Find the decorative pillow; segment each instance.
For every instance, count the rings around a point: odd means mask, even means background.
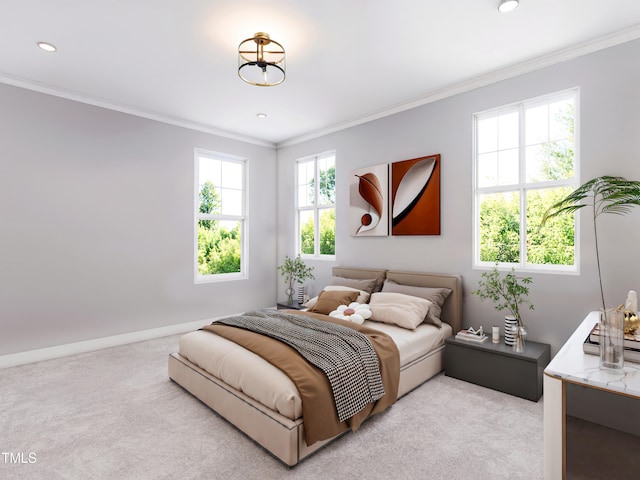
[[[371,311],[369,305],[356,302],[352,302],[351,304],[338,306],[336,310],[332,311],[329,315],[340,319],[349,321],[358,324],[362,324],[367,319],[371,317]]]
[[[372,314],[370,319],[376,321],[393,324],[404,328],[413,330],[424,321],[433,302],[422,298],[399,293],[379,292],[372,294],[370,302],[370,307]]]
[[[309,311],[328,315],[331,312],[341,305],[348,305],[356,300],[358,296],[358,291],[349,291],[340,290],[336,291],[322,291],[318,296],[317,302],[315,304]]]
[[[367,291],[354,288],[348,286],[338,285],[328,285],[322,290],[329,291],[354,291],[358,292],[358,296],[356,302],[363,304],[368,302],[371,294]]]
[[[333,285],[329,285],[324,287],[323,291],[353,291],[358,292],[358,296],[355,301],[359,303],[366,303],[370,297],[370,293],[350,287]],[[308,308],[312,308],[316,303],[318,298],[317,296],[308,300],[304,305],[304,306]]]
[[[353,279],[345,277],[333,276],[330,281],[329,285],[336,286],[346,286],[371,293],[376,285],[376,278],[366,279]]]
[[[386,280],[383,285],[382,292],[397,293],[401,293],[417,297],[423,298],[433,303],[427,315],[426,322],[441,327],[443,322],[440,319],[442,306],[452,290],[447,288],[436,288],[402,285],[392,281]]]

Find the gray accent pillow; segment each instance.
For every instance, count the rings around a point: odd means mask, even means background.
[[[423,298],[432,302],[424,322],[441,327],[443,322],[440,319],[442,307],[447,297],[451,294],[452,290],[447,288],[438,288],[422,287],[406,285],[402,285],[386,279],[383,285],[382,292],[397,293]]]
[[[330,281],[329,285],[336,286],[344,286],[353,288],[367,292],[371,294],[376,284],[377,280],[376,278],[368,279],[354,279],[343,277],[333,276]]]

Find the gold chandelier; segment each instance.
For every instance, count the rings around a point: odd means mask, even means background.
[[[250,84],[260,86],[274,86],[283,82],[285,78],[285,51],[281,44],[271,39],[267,33],[261,32],[257,32],[254,36],[241,42],[238,49],[238,74],[242,80]]]

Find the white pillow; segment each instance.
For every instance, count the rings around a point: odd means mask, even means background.
[[[350,287],[333,285],[330,285],[323,288],[324,291],[355,291],[359,292],[359,296],[357,297],[356,302],[362,304],[366,303],[369,299],[370,295],[368,292],[354,288]],[[310,309],[314,306],[317,301],[318,297],[316,296],[307,301],[304,306]]]
[[[376,292],[371,295],[370,306],[372,314],[370,320],[393,324],[404,328],[413,330],[424,321],[432,302],[425,299],[399,293]]]

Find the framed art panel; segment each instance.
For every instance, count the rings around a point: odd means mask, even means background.
[[[349,228],[351,236],[387,236],[389,231],[388,212],[389,208],[388,187],[389,168],[388,163],[359,169],[351,172],[349,187],[350,206],[349,215]]]
[[[440,154],[391,163],[391,201],[392,235],[440,235]]]

